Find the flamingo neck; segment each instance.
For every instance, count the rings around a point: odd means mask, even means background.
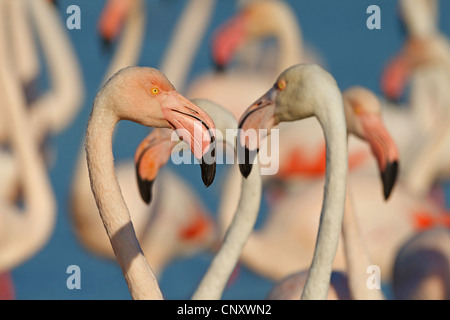
[[[206,299],[220,299],[227,283],[240,257],[244,247],[249,237],[253,230],[259,212],[262,189],[262,182],[259,164],[255,163],[249,176],[245,180],[237,169],[236,173],[241,177],[241,189],[238,206],[236,210],[232,221],[225,235],[221,248],[214,258],[209,268],[193,296],[193,300]],[[230,179],[234,180],[235,175],[229,174]]]
[[[287,11],[280,20],[279,27],[280,27],[277,33],[277,37],[279,40],[280,52],[280,56],[277,74],[282,72],[289,67],[297,64],[303,61],[303,56],[302,51],[303,44],[302,35],[300,26],[296,20],[292,13]]]
[[[144,256],[134,230],[128,209],[122,195],[115,171],[112,149],[112,137],[115,126],[120,119],[105,106],[104,99],[100,96],[96,98],[86,134],[86,152],[88,168],[91,182],[91,187],[102,220],[118,262],[121,267],[133,299],[162,299],[162,294],[156,279]]]
[[[333,263],[336,253],[340,235],[344,212],[346,192],[346,184],[348,157],[347,154],[347,136],[344,109],[341,93],[335,95],[335,100],[330,102],[324,109],[319,111],[316,115],[323,129],[326,142],[326,172],[325,179],[324,196],[319,228],[315,250],[308,276],[302,296],[302,299],[327,299]]]
[[[2,231],[0,235],[0,272],[13,268],[36,253],[48,240],[54,227],[56,209],[54,195],[42,158],[39,154],[28,118],[25,99],[21,90],[21,80],[13,69],[6,51],[9,47],[4,45],[0,47],[0,94],[3,98],[2,113],[10,141],[14,151],[14,157],[21,172],[17,173],[20,177],[20,183],[23,189],[25,209],[21,210],[2,201],[2,213],[0,217],[0,227]],[[6,43],[6,31],[3,27],[0,31],[0,43]],[[0,3],[0,10],[4,9]]]
[[[175,32],[172,37],[170,45],[165,54],[160,68],[163,72],[171,81],[175,88],[182,92],[184,89],[190,66],[192,65],[196,52],[198,49],[211,19],[216,0],[190,0],[185,9],[183,15],[177,24]],[[182,58],[180,60],[180,52],[183,52]]]
[[[351,194],[350,196],[351,191],[349,187],[350,183],[348,181],[347,188],[345,210],[342,226],[342,232],[345,256],[346,260],[349,286],[352,297],[355,300],[383,300],[384,298],[380,290],[375,290],[367,288],[367,269],[371,264],[370,258],[358,225],[357,218],[355,214]]]

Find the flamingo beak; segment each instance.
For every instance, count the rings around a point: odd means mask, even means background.
[[[227,22],[217,31],[213,37],[212,50],[212,55],[215,66],[218,71],[222,71],[226,68],[224,67],[229,64],[238,48],[244,41],[246,37],[246,14],[240,14]]]
[[[240,170],[242,175],[247,178],[251,172],[253,163],[260,148],[260,142],[267,136],[270,131],[276,124],[275,114],[276,98],[279,92],[274,88],[272,88],[248,108],[241,117],[239,121],[237,140],[238,161]]]
[[[395,102],[399,100],[405,88],[408,76],[409,76],[409,70],[405,58],[400,56],[396,58],[387,65],[382,75],[381,84],[382,90],[385,96],[391,101]]]
[[[128,13],[131,9],[131,1],[113,0],[108,0],[101,14],[98,26],[99,34],[104,48],[110,49],[112,41],[118,36]]]
[[[190,147],[193,154],[200,163],[202,176],[202,179],[206,187],[212,184],[215,176],[216,168],[215,149],[216,145],[215,138],[215,126],[213,121],[208,114],[174,90],[165,95],[161,100],[161,108],[164,116],[173,130],[175,130],[179,138],[187,143]]]
[[[368,142],[374,155],[376,157],[383,184],[383,192],[386,201],[389,197],[396,182],[399,166],[399,154],[395,143],[384,126],[380,115],[361,114],[359,115],[365,135],[365,138]]]
[[[170,158],[171,152],[177,141],[171,141],[172,130],[168,128],[156,128],[140,143],[135,153],[135,163],[137,180],[140,194],[145,203],[149,204],[152,199],[152,187],[160,168],[166,164]]]

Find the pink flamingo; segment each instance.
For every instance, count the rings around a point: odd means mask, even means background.
[[[134,226],[144,254],[152,257],[150,264],[155,274],[160,276],[165,266],[175,257],[193,254],[214,244],[214,227],[208,212],[191,186],[177,175],[167,169],[153,186],[158,200],[151,203],[150,208],[142,201],[134,178],[135,168],[133,161],[124,160],[117,163],[117,176],[125,201],[129,208]],[[130,0],[128,5],[118,1],[112,0],[107,2],[99,22],[99,33],[110,42],[118,39],[117,50],[105,75],[105,81],[120,68],[136,64],[141,51],[145,29],[145,16],[143,8],[144,3],[140,0]],[[88,250],[103,257],[114,258],[114,254],[99,216],[92,213],[97,211],[95,200],[89,189],[89,178],[84,149],[80,152],[71,195],[71,211],[74,229],[79,240]],[[200,25],[205,24],[214,2],[202,0],[190,0],[173,39],[177,42],[182,38],[183,32],[195,37],[195,33],[201,31]],[[180,80],[184,78],[181,71],[177,74],[169,65],[174,62],[175,56],[172,50],[178,49],[181,43],[173,43],[163,64],[165,75],[169,71],[171,79]],[[183,65],[182,59],[188,60],[192,57],[195,46],[189,45],[182,58],[178,57],[177,65]],[[194,16],[193,12],[198,8],[207,17]],[[190,21],[196,26],[193,30],[183,27]],[[170,197],[175,197],[182,205],[176,206]]]
[[[118,262],[121,267],[133,299],[161,299],[162,295],[156,279],[143,254],[135,233],[128,209],[121,193],[115,172],[112,151],[112,136],[114,128],[117,122],[124,119],[134,121],[146,126],[165,127],[176,129],[184,128],[192,135],[188,141],[194,154],[199,160],[212,147],[213,141],[210,130],[215,128],[212,120],[199,108],[176,92],[172,85],[160,71],[150,68],[129,67],[120,71],[108,81],[98,94],[94,103],[86,134],[86,152],[92,190],[103,222]],[[215,166],[202,162],[206,167],[205,184],[209,186],[214,176]],[[201,123],[202,134],[200,138],[194,135],[194,125],[197,120]]]

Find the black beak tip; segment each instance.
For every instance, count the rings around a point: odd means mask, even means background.
[[[136,166],[136,172],[138,187],[142,199],[146,204],[150,204],[150,203],[152,199],[152,187],[154,183],[155,180],[151,180],[143,179],[140,176],[138,172],[138,166]]]
[[[218,73],[224,73],[226,68],[225,65],[218,63],[216,63],[214,64],[215,70]]]
[[[246,178],[250,175],[252,168],[252,164],[250,163],[245,163],[243,164],[239,164],[239,168],[242,175]]]
[[[112,48],[112,40],[103,36],[100,36],[101,45],[103,53],[104,52],[110,52]]]
[[[206,163],[208,162],[202,161],[200,165],[201,168],[201,172],[202,180],[205,186],[208,187],[213,183],[215,177],[216,169],[216,163],[214,162],[211,164]]]
[[[381,174],[383,183],[383,188],[385,200],[387,200],[388,199],[395,184],[397,178],[398,170],[398,161],[393,161],[395,162],[388,162],[385,169]]]

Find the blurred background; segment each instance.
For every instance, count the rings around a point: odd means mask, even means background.
[[[69,6],[75,4],[81,9],[81,29],[65,30],[79,61],[85,92],[81,107],[71,123],[58,134],[49,136],[48,141],[53,162],[49,169],[49,174],[57,202],[56,225],[47,244],[28,260],[11,270],[16,299],[131,299],[120,269],[113,261],[95,255],[86,250],[76,237],[69,211],[70,192],[75,170],[92,104],[118,43],[113,40],[108,49],[99,36],[98,23],[106,1],[74,0],[57,0],[57,13],[64,26],[71,13],[65,12]],[[397,1],[377,0],[328,0],[310,1],[284,0],[292,9],[301,26],[305,44],[317,52],[328,70],[336,79],[340,88],[344,90],[354,85],[364,86],[381,96],[380,81],[382,69],[390,58],[400,51],[406,36],[400,21]],[[187,5],[188,0],[145,0],[145,36],[137,65],[160,67],[176,25]],[[167,265],[160,277],[161,290],[167,299],[189,299],[214,254],[207,252],[202,252],[192,256],[178,258]],[[210,21],[188,73],[186,84],[206,72],[214,71],[214,66],[211,57],[211,41],[214,30],[237,12],[238,8],[237,0],[216,1]],[[258,275],[240,264],[224,294],[224,299],[264,299],[275,282]],[[188,181],[199,195],[210,212],[216,212],[220,197],[220,184],[226,171],[219,164],[216,183],[205,189],[201,181],[198,166],[176,166],[169,164],[170,168]],[[118,127],[114,142],[114,154],[117,162],[133,158],[135,149],[148,132],[147,128],[128,122],[121,122]],[[443,34],[450,36],[450,1],[439,1],[439,28]],[[68,275],[65,270],[71,265],[78,265],[81,270],[81,290],[70,290],[65,286]],[[365,26],[369,15],[365,11],[372,3],[381,7],[381,29],[370,30]],[[41,66],[36,85],[39,91],[45,91],[50,85],[46,62],[41,53],[39,60]],[[267,203],[263,201],[257,228],[263,223],[267,210]],[[450,203],[450,184],[444,184],[446,204]],[[384,288],[387,295],[391,296],[387,283]]]

